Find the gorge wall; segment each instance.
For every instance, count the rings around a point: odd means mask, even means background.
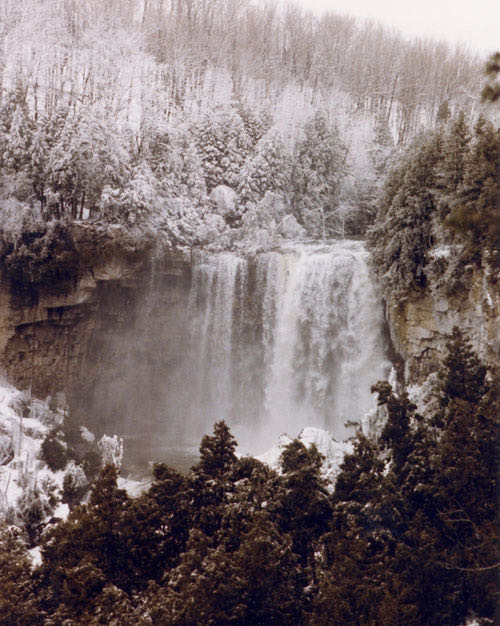
[[[350,266],[327,250],[269,253],[251,262],[230,253],[212,259],[185,249],[170,249],[155,257],[153,246],[131,247],[113,227],[79,226],[75,233],[77,248],[83,249],[89,262],[72,291],[57,296],[41,292],[37,304],[29,307],[12,294],[5,270],[0,284],[0,360],[6,377],[22,390],[32,387],[34,395],[43,398],[64,392],[74,422],[89,425],[97,434],[118,432],[137,439],[135,446],[140,462],[147,462],[158,453],[157,435],[166,421],[200,439],[187,416],[198,402],[198,415],[210,410],[218,420],[234,400],[223,390],[230,378],[237,379],[240,388],[235,413],[251,423],[263,415],[264,391],[272,409],[277,403],[286,423],[299,405],[290,399],[299,387],[307,397],[308,385],[316,385],[327,399],[323,404],[332,409],[340,393],[349,398],[352,387],[363,384],[369,397],[369,381],[356,376],[335,389],[336,380],[346,375],[321,347],[321,333],[342,337],[335,349],[346,355],[359,338],[349,330],[355,321],[366,328],[372,323],[369,311],[378,305],[372,295],[360,297],[359,290],[366,291],[365,278],[357,280],[354,301],[341,284],[352,279]],[[493,276],[471,269],[468,283],[471,287],[464,297],[448,297],[439,289],[430,289],[417,299],[397,300],[386,293],[386,315],[395,355],[404,361],[406,383],[422,382],[437,367],[445,352],[446,336],[456,324],[468,333],[478,353],[495,367],[500,359],[500,293]],[[300,359],[309,363],[310,377],[279,391],[284,368],[303,367],[289,353],[287,324],[298,322],[307,344],[297,335]],[[374,335],[362,361],[351,358],[354,370],[376,371],[377,377],[384,377],[384,353]],[[358,313],[345,328],[338,318],[328,318],[328,310],[340,305]],[[256,376],[258,358],[267,362],[268,376],[275,392],[268,392]],[[210,373],[197,370],[197,363],[220,358],[217,344],[227,343],[225,355]],[[208,301],[208,308],[200,308],[195,326],[186,324],[186,317],[195,304],[193,297]],[[286,276],[292,266],[300,279],[295,285],[287,282]],[[267,347],[263,357],[252,345],[263,340]],[[202,402],[195,397],[197,386],[205,389]],[[186,360],[186,346],[199,347]],[[306,318],[296,308],[300,300]],[[282,411],[283,393],[288,401]],[[188,336],[195,328],[197,337]],[[183,386],[187,392],[176,393]],[[322,284],[326,295],[321,297]]]
[[[132,323],[138,306],[150,281],[153,252],[149,245],[134,246],[114,227],[80,224],[72,228],[77,251],[90,260],[71,292],[56,295],[41,290],[37,301],[34,305],[13,294],[5,267],[1,267],[0,284],[0,360],[4,374],[13,384],[22,389],[32,388],[34,395],[43,398],[63,392],[70,398],[80,398],[98,379],[106,376],[105,348],[110,340],[110,334],[124,332]],[[190,253],[177,249],[165,253],[156,271],[168,288],[162,290],[166,307],[174,312],[176,303],[189,279]]]
[[[390,293],[385,293],[386,311],[393,346],[405,363],[405,379],[409,384],[421,383],[437,366],[442,360],[446,351],[447,337],[455,325],[462,329],[469,337],[475,350],[481,358],[493,368],[498,368],[500,363],[500,278],[491,270],[484,271],[469,265],[465,270],[467,274],[468,291],[452,296],[446,294],[444,289],[430,285],[420,297],[396,298]]]

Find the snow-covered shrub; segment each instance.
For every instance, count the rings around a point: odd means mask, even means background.
[[[104,434],[98,443],[98,448],[101,454],[102,460],[102,467],[105,467],[109,465],[114,465],[119,470],[121,466],[123,455],[123,439],[119,438],[115,435],[111,437]]]
[[[171,244],[178,245],[197,245],[208,244],[217,241],[227,229],[227,225],[222,217],[200,206],[196,206],[188,198],[173,198],[164,202],[160,227],[166,234]]]
[[[272,192],[267,192],[264,197],[257,203],[249,205],[242,219],[242,224],[238,231],[238,239],[235,245],[239,248],[250,249],[265,249],[277,245],[287,238],[300,238],[304,236],[305,230],[297,222],[294,216],[287,212],[283,198],[279,195]]]
[[[71,462],[68,467],[64,476],[63,483],[63,488],[62,503],[68,503],[71,510],[79,502],[87,490],[89,483],[83,467],[72,462]]]
[[[34,487],[24,490],[17,502],[16,511],[17,522],[26,534],[28,546],[32,547],[36,545],[40,537],[44,527],[44,521],[47,516],[52,513],[53,509],[50,505],[48,499],[44,498],[39,489]]]
[[[54,427],[61,424],[63,420],[63,414],[54,409],[55,407],[50,408],[49,403],[41,401],[35,398],[33,398],[28,400],[29,404],[27,408],[27,412],[23,416],[28,416],[37,420],[45,426]]]
[[[235,191],[226,185],[219,185],[214,188],[210,194],[210,199],[214,208],[215,213],[226,220],[233,218],[236,213],[236,205],[237,195]]]
[[[17,240],[23,231],[24,231],[37,221],[37,214],[28,204],[21,202],[13,197],[9,196],[0,201],[0,232],[3,238],[9,241],[13,241]],[[3,194],[7,193],[4,186]]]

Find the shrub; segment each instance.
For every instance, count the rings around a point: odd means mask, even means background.
[[[49,225],[40,225],[32,230],[22,233],[15,243],[10,246],[5,257],[5,264],[12,291],[15,295],[36,305],[42,291],[50,294],[67,293],[73,289],[80,275],[80,259],[70,232],[60,221]]]
[[[68,456],[66,446],[59,440],[60,433],[60,429],[55,429],[48,434],[42,443],[41,448],[42,458],[47,464],[52,471],[57,471],[65,468],[68,460]]]

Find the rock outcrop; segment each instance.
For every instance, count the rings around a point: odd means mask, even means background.
[[[398,300],[390,294],[385,294],[387,317],[394,347],[405,363],[405,380],[411,384],[421,382],[432,372],[436,370],[445,353],[447,338],[455,324],[466,332],[479,356],[492,367],[498,367],[500,360],[500,279],[487,272],[469,266],[465,269],[469,274],[466,281],[470,287],[467,292],[452,296],[447,296],[442,288],[429,288],[421,295]]]

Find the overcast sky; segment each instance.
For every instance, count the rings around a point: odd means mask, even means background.
[[[489,53],[500,49],[500,0],[297,0],[300,4],[318,13],[329,10],[374,19],[401,30],[409,36],[427,36],[445,40],[451,43],[462,42],[481,53]]]

